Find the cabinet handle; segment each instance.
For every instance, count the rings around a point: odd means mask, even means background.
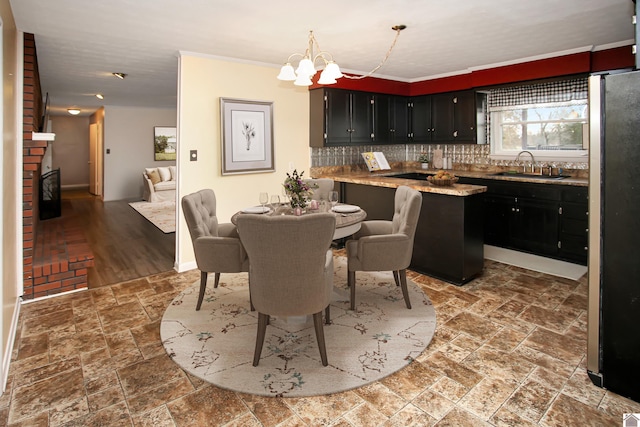
[[[559,208],[558,212],[561,216],[563,212],[562,207],[559,207]]]
[[[458,98],[456,97],[453,98],[453,103],[457,103],[458,102]]]
[[[457,137],[458,135],[458,131],[454,131],[453,134],[454,137]]]
[[[585,246],[584,249],[586,252],[588,249],[588,247]]]
[[[513,211],[511,212],[515,212],[515,208],[513,206],[511,210]]]

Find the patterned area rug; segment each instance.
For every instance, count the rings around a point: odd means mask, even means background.
[[[175,232],[175,202],[173,201],[153,203],[144,201],[132,202],[128,204],[148,220],[165,233],[170,233]]]
[[[200,312],[195,310],[199,286],[198,281],[186,289],[171,302],[162,319],[160,333],[165,350],[176,363],[192,375],[223,388],[244,393],[269,396],[299,397],[334,393],[359,387],[387,376],[409,364],[427,347],[434,335],[436,324],[435,311],[429,299],[413,282],[408,281],[412,310],[406,308],[400,288],[395,286],[391,272],[357,273],[356,312],[349,310],[349,293],[346,283],[346,258],[337,256],[334,261],[335,276],[333,300],[331,304],[331,325],[324,326],[329,366],[322,367],[311,316],[296,318],[272,318],[268,327],[261,358],[258,367],[251,366],[257,331],[257,312],[250,312],[247,273],[222,274],[219,287],[214,290],[212,274]]]

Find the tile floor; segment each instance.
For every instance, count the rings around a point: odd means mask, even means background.
[[[585,278],[575,281],[560,279],[488,261],[483,275],[461,288],[413,272],[409,276],[424,289],[436,307],[438,325],[433,342],[414,364],[383,380],[352,391],[327,396],[277,399],[238,394],[218,388],[186,374],[167,357],[159,339],[159,324],[165,307],[180,290],[198,280],[198,271],[180,274],[170,272],[105,287],[25,304],[22,308],[7,389],[0,399],[0,425],[28,426],[350,426],[622,426],[622,413],[640,413],[640,404],[591,385],[585,370],[587,284]]]

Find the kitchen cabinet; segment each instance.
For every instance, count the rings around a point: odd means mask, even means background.
[[[469,91],[453,92],[433,95],[431,108],[432,114],[432,141],[444,143],[473,143],[477,140],[476,123],[476,96],[474,91]]]
[[[460,178],[459,182],[487,186],[487,191],[484,196],[484,240],[486,244],[511,249],[585,265],[587,261],[588,220],[587,203],[587,188],[549,184],[522,183],[486,179]]]
[[[371,144],[373,140],[373,94],[365,92],[353,91],[338,89],[317,89],[310,91],[310,146],[319,147],[327,145],[358,145]]]
[[[409,142],[409,98],[402,96],[378,94],[374,96],[374,142],[379,144],[396,143],[405,143]]]
[[[410,105],[411,112],[410,117],[410,138],[413,143],[427,143],[431,142],[433,133],[432,122],[432,116],[431,95],[424,95],[411,98]]]
[[[482,271],[484,262],[483,235],[482,193],[465,196],[455,196],[423,192],[421,211],[415,235],[412,259],[410,269],[459,285],[466,283],[474,278]],[[394,204],[395,188],[349,183],[341,183],[340,195],[345,203],[358,205],[367,212],[367,220],[391,220],[394,212]]]

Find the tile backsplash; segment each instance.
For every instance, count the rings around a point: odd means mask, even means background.
[[[383,152],[389,162],[397,162],[416,161],[420,153],[425,152],[430,154],[438,147],[442,149],[445,157],[451,157],[454,165],[503,166],[519,166],[523,164],[514,160],[494,160],[489,158],[490,146],[486,144],[400,144],[396,145],[375,145],[353,146],[321,147],[311,147],[311,167],[320,167],[358,165],[365,166],[361,153],[363,152],[376,151]],[[547,162],[555,167],[567,169],[588,170],[588,162]]]

